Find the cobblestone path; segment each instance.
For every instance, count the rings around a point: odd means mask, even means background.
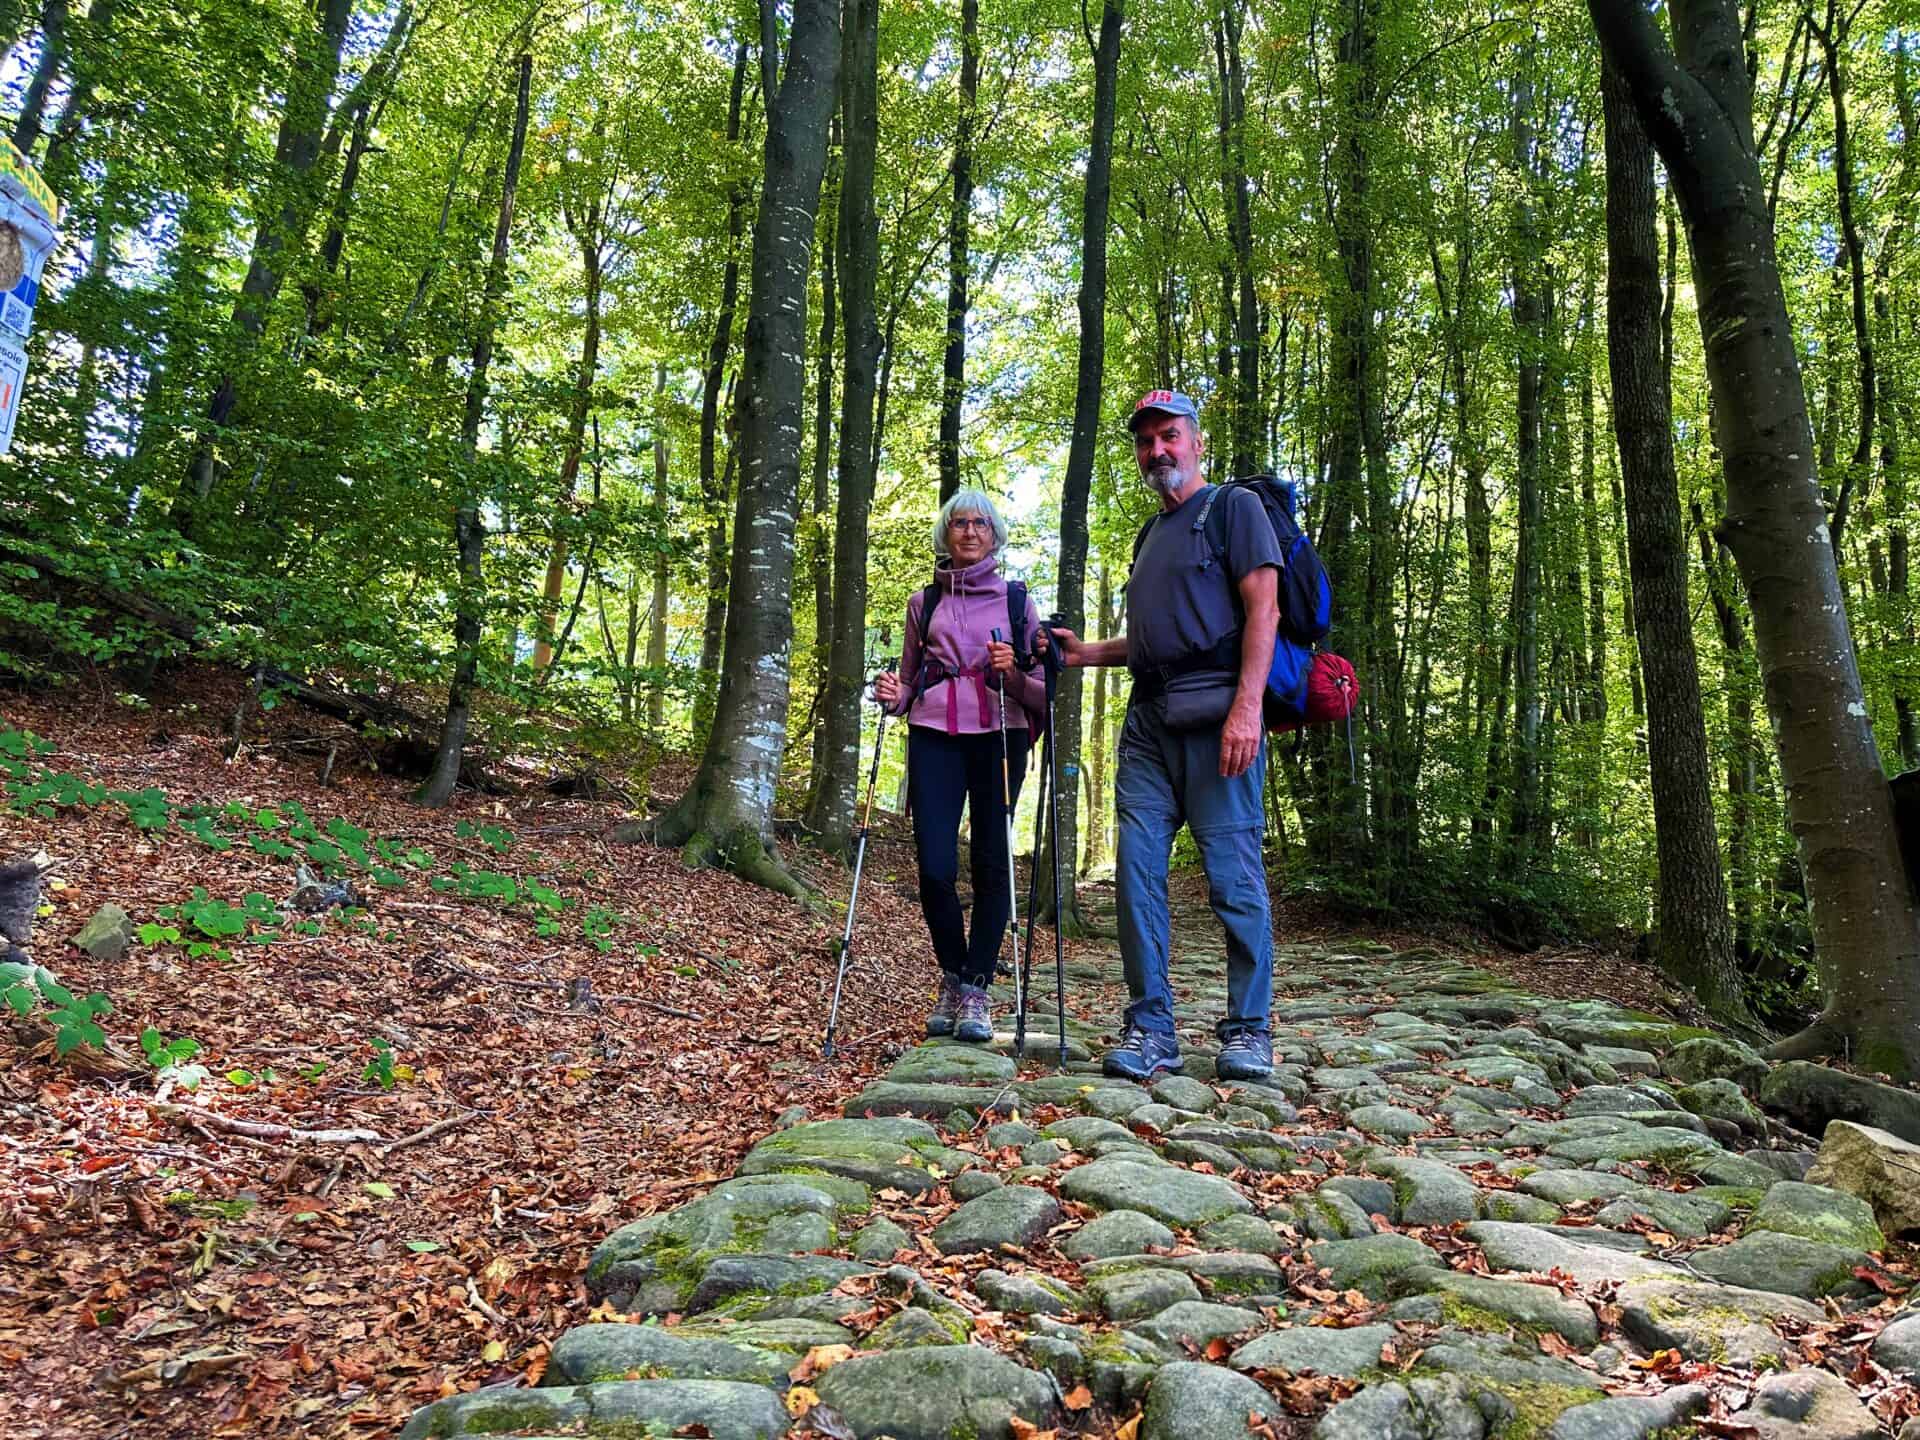
[[[1218,926],[1191,909],[1175,916],[1184,1073],[1143,1088],[1098,1076],[1099,1027],[1069,1016],[1067,1068],[1055,1072],[1050,947],[1039,958],[1029,1056],[937,1042],[914,1048],[834,1119],[794,1123],[763,1138],[732,1177],[698,1200],[619,1228],[596,1252],[587,1278],[606,1318],[557,1336],[541,1389],[490,1390],[439,1401],[414,1417],[407,1436],[519,1433],[763,1437],[788,1433],[926,1440],[1081,1435],[1137,1440],[1312,1435],[1318,1440],[1669,1440],[1690,1434],[1776,1440],[1919,1439],[1920,1305],[1905,1306],[1914,1252],[1890,1236],[1920,1221],[1920,1095],[1806,1064],[1772,1067],[1739,1043],[1605,1003],[1541,999],[1432,951],[1283,946],[1277,964],[1274,1075],[1266,1085],[1214,1083],[1210,1039],[1226,993]],[[1123,998],[1116,959],[1069,970],[1074,1008],[1113,1021]]]

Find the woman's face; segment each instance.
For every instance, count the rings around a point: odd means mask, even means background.
[[[956,566],[967,566],[982,560],[992,551],[994,535],[991,521],[987,517],[969,512],[957,512],[950,517],[947,530],[948,550]]]

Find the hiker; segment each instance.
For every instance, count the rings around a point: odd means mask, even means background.
[[[927,1034],[977,1043],[993,1038],[988,992],[1013,902],[1002,781],[1003,749],[1014,805],[1045,698],[1042,680],[1016,669],[1013,644],[1002,644],[997,664],[989,655],[992,631],[999,630],[1027,652],[1038,625],[1022,584],[1007,582],[998,570],[1008,531],[990,497],[976,489],[962,489],[942,506],[932,528],[936,560],[932,584],[909,599],[900,674],[882,673],[874,683],[875,698],[892,714],[909,716],[907,771],[921,904],[942,976],[938,996],[926,1023]],[[959,823],[964,802],[971,814],[972,926],[969,935],[957,892]]]
[[[1128,665],[1134,682],[1119,742],[1115,787],[1117,892],[1120,948],[1130,997],[1120,1043],[1104,1056],[1105,1074],[1141,1081],[1182,1068],[1169,985],[1168,869],[1173,838],[1184,822],[1194,837],[1208,878],[1210,904],[1225,930],[1229,972],[1228,1014],[1218,1023],[1217,1076],[1225,1080],[1265,1078],[1271,1072],[1272,933],[1263,858],[1265,753],[1262,701],[1275,642],[1282,552],[1261,500],[1235,486],[1218,491],[1201,477],[1205,445],[1194,400],[1176,392],[1154,390],[1141,398],[1129,420],[1142,479],[1159,496],[1161,509],[1142,533],[1127,591],[1126,634],[1121,638],[1085,641],[1067,630],[1054,630],[1067,666]],[[1225,509],[1224,550],[1219,556],[1203,527],[1210,496]]]

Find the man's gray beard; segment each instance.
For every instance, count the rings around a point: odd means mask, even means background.
[[[1143,482],[1157,493],[1165,496],[1176,492],[1185,484],[1186,478],[1184,470],[1177,466],[1170,466],[1163,469],[1149,467],[1142,471]]]

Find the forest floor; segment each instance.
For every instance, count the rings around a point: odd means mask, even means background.
[[[139,1068],[124,1078],[83,1078],[49,1052],[0,1040],[0,1385],[15,1436],[388,1435],[429,1401],[504,1382],[539,1383],[555,1339],[596,1312],[583,1275],[591,1251],[621,1224],[685,1204],[723,1180],[776,1121],[835,1117],[918,1040],[932,973],[904,826],[885,824],[871,855],[837,1057],[819,1048],[840,911],[806,909],[720,874],[687,872],[673,852],[603,841],[621,805],[552,797],[527,773],[521,792],[500,799],[465,792],[443,813],[418,810],[407,783],[342,759],[322,787],[321,758],[297,745],[316,725],[287,707],[269,713],[238,760],[223,760],[221,733],[240,682],[202,670],[134,710],[101,693],[0,694],[0,732],[31,732],[50,746],[31,765],[130,797],[54,787],[41,814],[0,809],[0,859],[44,849],[56,867],[28,948],[73,991],[110,997],[105,1033]],[[1542,995],[1599,996],[1692,1019],[1660,978],[1620,957],[1588,950],[1518,957],[1408,932],[1360,934],[1315,905],[1280,903],[1275,928],[1295,948],[1359,942],[1436,954]],[[366,904],[297,918],[288,906],[298,858],[349,876]],[[208,1073],[193,1092],[158,1085],[137,1038],[151,1026],[161,1041],[190,1036]],[[66,943],[106,903],[122,906],[142,932],[122,959],[95,959]],[[1116,1019],[1112,979],[1072,991],[1069,1023],[1091,1037]],[[799,865],[828,898],[845,901],[846,868],[799,849]],[[1111,943],[1069,943],[1074,973],[1110,969]],[[688,767],[668,759],[647,777],[655,800],[674,794]],[[320,1140],[312,1131],[371,1131],[374,1139]]]

